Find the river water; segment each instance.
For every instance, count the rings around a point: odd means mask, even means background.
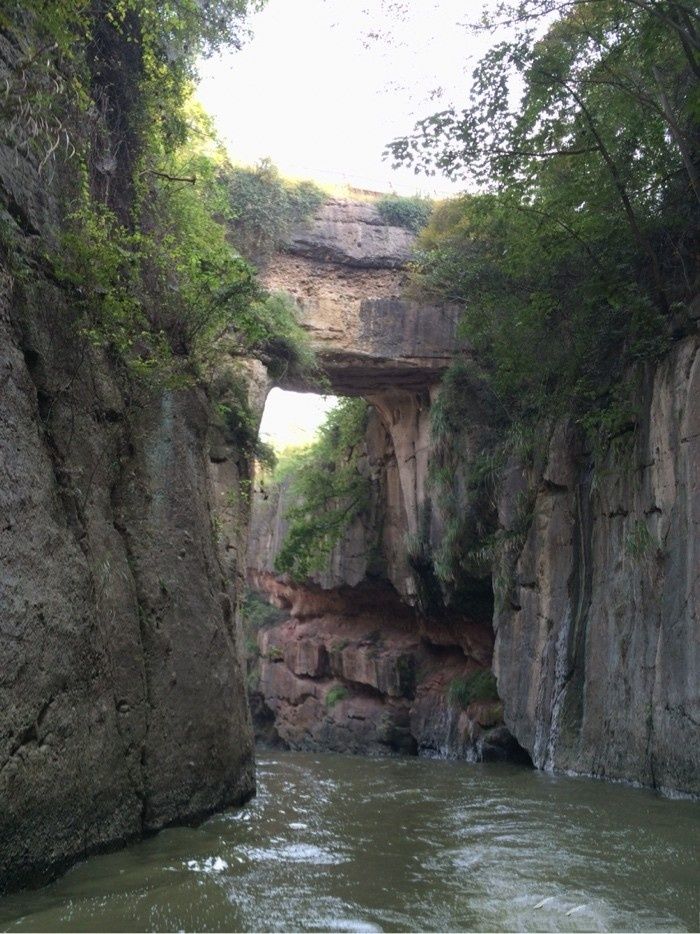
[[[222,931],[582,930],[697,931],[700,925],[699,803],[663,799],[646,791],[584,779],[555,777],[518,767],[410,759],[379,759],[279,752],[258,757],[258,796],[244,807],[215,816],[197,828],[175,828],[116,853],[90,858],[42,890],[16,894],[0,901],[0,929],[15,931]]]

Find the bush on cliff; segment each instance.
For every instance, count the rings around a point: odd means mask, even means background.
[[[402,227],[417,233],[426,224],[431,214],[433,205],[429,199],[418,196],[409,197],[394,195],[388,195],[378,200],[377,208],[382,219],[389,225]]]
[[[328,692],[325,699],[326,707],[333,708],[338,703],[346,699],[349,695],[348,689],[343,685],[338,684],[332,687]]]
[[[481,670],[464,677],[458,677],[453,679],[448,686],[447,695],[448,703],[453,707],[465,709],[472,703],[480,701],[495,701],[499,699],[495,677],[491,671]]]
[[[26,154],[49,180],[60,162],[62,210],[66,221],[51,241],[43,241],[40,261],[71,295],[76,332],[127,365],[132,374],[149,377],[159,385],[179,386],[205,374],[225,335],[227,353],[260,357],[277,374],[314,365],[307,342],[296,322],[293,303],[263,292],[249,263],[228,243],[228,224],[236,220],[227,179],[232,170],[205,114],[190,99],[196,58],[226,44],[239,45],[245,34],[245,11],[261,3],[230,0],[199,4],[176,0],[166,10],[154,0],[48,4],[31,1],[0,13],[0,28],[6,41],[0,61],[2,131],[5,141]],[[18,259],[12,245],[30,243],[22,218],[7,216],[0,239],[4,255],[13,255],[14,287],[22,288],[22,266],[38,260]],[[310,194],[299,185],[299,202]]]
[[[241,252],[253,262],[264,264],[271,254],[284,240],[293,225],[307,219],[323,202],[326,196],[314,183],[306,181],[295,183],[284,180],[269,159],[263,159],[254,169],[237,167],[229,169],[226,174],[229,200],[232,210],[230,225],[234,243]]]

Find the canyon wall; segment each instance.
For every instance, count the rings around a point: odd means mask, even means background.
[[[284,514],[291,501],[285,488],[256,503],[248,563],[250,580],[291,616],[260,637],[261,687],[283,739],[302,748],[343,747],[342,732],[356,715],[374,723],[368,749],[392,747],[377,733],[378,714],[368,715],[368,694],[411,738],[400,747],[471,757],[479,756],[479,710],[461,711],[449,703],[450,685],[476,669],[493,666],[506,726],[539,767],[633,781],[672,792],[700,793],[700,698],[698,617],[699,407],[697,337],[684,338],[658,367],[636,374],[637,426],[604,455],[590,450],[574,424],[542,425],[543,453],[531,464],[508,463],[498,476],[498,502],[479,497],[469,481],[469,464],[491,444],[494,414],[477,374],[460,385],[464,421],[451,427],[451,446],[462,462],[449,479],[447,501],[438,498],[429,478],[440,445],[431,431],[431,407],[440,392],[440,380],[455,353],[471,359],[456,337],[456,312],[402,299],[407,237],[384,225],[373,206],[333,202],[294,235],[268,274],[270,285],[293,293],[335,392],[364,396],[373,406],[363,463],[374,484],[371,508],[354,522],[332,556],[328,569],[303,589],[273,575],[273,559],[286,530]],[[438,585],[432,559],[444,540],[448,514],[468,519],[468,548],[478,548],[488,530],[511,544],[492,559],[491,573],[466,571]],[[396,660],[407,650],[418,670],[425,673],[431,709],[422,722],[416,708],[417,684],[399,706],[386,685],[397,683]],[[431,683],[431,663],[422,656],[440,647],[445,678]],[[363,594],[379,586],[386,595],[369,614]],[[488,638],[480,653],[466,635],[476,629]],[[523,503],[529,507],[527,530],[522,530]],[[361,244],[369,242],[367,262],[362,259]],[[439,597],[426,606],[426,589]],[[342,697],[329,707],[325,696]],[[362,746],[355,733],[349,748]],[[376,632],[387,634],[378,647]]]
[[[177,821],[192,820],[250,796],[254,790],[253,741],[240,655],[235,558],[246,530],[239,521],[224,552],[213,517],[224,483],[235,493],[250,469],[211,417],[215,400],[202,386],[172,391],[150,389],[90,345],[77,331],[69,293],[43,260],[43,250],[60,236],[62,222],[57,193],[71,166],[60,163],[40,171],[39,157],[22,156],[11,146],[0,147],[0,222],[15,244],[14,264],[24,275],[3,264],[0,278],[0,891],[48,877],[82,856]]]
[[[494,619],[496,637],[494,665],[509,727],[532,755],[536,766],[633,781],[670,791],[700,793],[700,627],[697,614],[700,583],[700,341],[695,336],[681,341],[658,367],[639,374],[637,392],[640,417],[636,427],[596,465],[574,425],[561,423],[552,432],[543,471],[534,474],[512,463],[499,507],[504,528],[508,528],[518,491],[527,487],[535,491],[532,523],[521,552],[502,567],[502,588]]]

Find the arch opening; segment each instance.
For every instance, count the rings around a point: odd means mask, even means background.
[[[289,446],[305,445],[311,443],[318,429],[327,415],[337,404],[339,397],[334,395],[323,395],[309,391],[295,391],[274,387],[268,393],[259,429],[260,440],[279,450]]]
[[[404,390],[369,396],[361,435],[350,440],[351,450],[323,447],[324,466],[332,475],[352,464],[365,497],[317,566],[296,565],[291,574],[278,564],[294,527],[303,548],[305,534],[316,535],[326,527],[317,521],[320,501],[312,498],[323,481],[312,475],[319,465],[302,458],[302,482],[297,482],[284,450],[313,441],[315,431],[329,415],[338,423],[340,412],[359,407],[357,398],[274,389],[270,392],[261,424],[261,438],[282,454],[284,466],[280,476],[268,473],[255,484],[247,562],[248,592],[243,611],[249,694],[257,738],[263,745],[381,755],[425,753],[460,758],[525,760],[521,749],[503,725],[501,706],[491,668],[493,641],[489,579],[479,583],[460,609],[424,604],[414,545],[423,530],[429,552],[431,531],[424,529],[427,466],[421,461],[429,424],[430,397],[428,393]],[[311,507],[296,527],[300,497],[311,495]],[[340,499],[340,514],[348,502]]]

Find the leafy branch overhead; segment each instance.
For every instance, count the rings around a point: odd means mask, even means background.
[[[525,0],[515,4],[503,2],[485,26],[493,29],[506,21],[515,32],[514,38],[496,43],[475,68],[471,104],[463,110],[452,109],[430,116],[417,125],[415,134],[392,142],[388,147],[396,162],[461,178],[471,177],[492,190],[509,192],[521,205],[541,208],[548,219],[563,215],[571,230],[586,240],[585,224],[588,216],[600,210],[610,213],[609,226],[625,228],[624,235],[644,260],[646,286],[659,310],[666,314],[672,301],[663,266],[662,248],[649,229],[649,222],[668,212],[669,196],[685,216],[700,199],[700,174],[698,166],[698,123],[700,108],[698,35],[700,16],[691,4],[672,2],[660,4],[638,0],[580,0],[574,4],[542,0]],[[543,191],[557,187],[560,197],[541,204]]]
[[[411,135],[394,141],[389,148],[396,162],[478,182],[482,192],[439,205],[421,236],[415,280],[425,294],[464,305],[463,328],[474,347],[497,400],[498,415],[507,422],[546,411],[583,412],[604,404],[615,380],[628,362],[658,357],[692,325],[688,310],[697,289],[700,86],[698,81],[700,16],[691,4],[645,0],[526,0],[500,4],[479,28],[489,31],[508,24],[511,38],[496,43],[476,67],[470,104],[426,117]]]

